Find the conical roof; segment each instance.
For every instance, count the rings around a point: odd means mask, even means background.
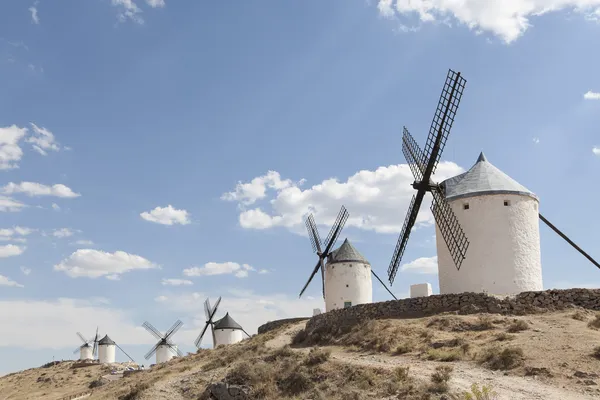
[[[350,242],[346,238],[342,245],[337,249],[330,253],[328,260],[329,263],[344,262],[359,262],[371,265]]]
[[[113,340],[108,337],[108,335],[106,335],[97,343],[100,345],[114,345],[116,344]]]
[[[233,318],[229,316],[229,312],[228,314],[227,312],[225,316],[214,323],[214,329],[237,329],[241,330],[243,329]]]
[[[443,181],[441,185],[445,192],[446,198],[452,200],[486,194],[515,194],[527,196],[538,199],[536,195],[528,189],[520,184],[489,162],[483,152],[479,156],[476,163],[466,172]]]

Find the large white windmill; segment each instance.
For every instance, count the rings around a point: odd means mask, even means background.
[[[90,359],[92,360],[96,357],[97,353],[98,345],[98,327],[94,339],[86,340],[80,332],[76,332],[77,336],[82,340],[83,344],[79,347],[72,353],[76,354],[78,351],[80,354],[79,360],[86,360]]]
[[[243,341],[243,334],[249,337],[251,336],[227,313],[223,318],[213,322],[214,317],[221,300],[220,296],[214,306],[215,307],[211,307],[209,299],[207,298],[204,304],[205,314],[207,319],[204,327],[195,342],[196,347],[200,348],[203,337],[210,325],[213,341],[213,349],[221,345],[228,345]]]
[[[183,354],[171,340],[171,338],[183,324],[180,320],[177,320],[165,334],[163,335],[153,326],[148,322],[144,322],[143,327],[158,340],[154,347],[145,355],[145,359],[150,359],[155,352],[156,354],[156,364],[167,362],[177,355],[183,358]]]
[[[129,356],[122,348],[107,335],[98,341],[98,359],[101,364],[115,363],[116,347],[124,354],[133,362],[135,363],[134,359]]]

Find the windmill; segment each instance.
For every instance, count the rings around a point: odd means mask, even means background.
[[[215,307],[211,307],[208,297],[205,301],[204,306],[206,318],[206,323],[203,329],[195,341],[196,348],[200,348],[203,337],[210,325],[213,341],[213,349],[221,345],[227,345],[236,343],[242,341],[243,337],[242,333],[249,337],[251,336],[227,313],[223,318],[213,322],[214,317],[221,300],[220,296],[214,306]]]
[[[167,362],[175,355],[182,357],[183,353],[178,349],[176,345],[171,342],[171,338],[179,329],[184,324],[178,319],[163,336],[153,325],[146,321],[142,325],[149,333],[155,337],[158,341],[144,357],[145,359],[149,360],[154,353],[156,353],[156,364]]]
[[[447,76],[429,132],[424,151],[422,151],[405,126],[403,130],[403,139],[402,150],[415,179],[412,187],[418,191],[412,198],[409,208],[401,233],[388,269],[389,283],[393,283],[410,235],[426,192],[431,192],[433,198],[431,209],[435,220],[439,227],[442,236],[450,252],[455,265],[458,270],[466,256],[469,242],[461,227],[455,214],[446,200],[443,189],[438,185],[432,182],[431,178],[436,169],[450,132],[466,83],[460,72],[456,72],[450,69]]]
[[[346,239],[340,248],[332,250],[335,243],[349,215],[346,209],[343,205],[337,218],[326,240],[326,247],[321,241],[313,215],[311,214],[306,218],[305,222],[313,249],[319,258],[314,270],[299,296],[301,296],[316,273],[320,268],[323,282],[323,296],[326,300],[326,310],[337,308],[337,304],[351,303],[357,304],[372,301],[372,286],[370,278],[366,279],[358,273],[349,275],[343,271],[339,276],[332,264],[354,265],[358,268],[362,264],[378,280],[394,299],[397,299],[373,270],[368,262]],[[325,290],[326,286],[335,292],[332,296],[336,297],[336,301],[332,301]],[[326,285],[325,269],[328,273],[328,284]],[[327,266],[322,262],[327,257]]]
[[[83,345],[74,350],[73,354],[80,353],[80,360],[93,359],[97,356],[98,332],[98,326],[96,333],[93,339],[86,340],[80,332],[76,332],[77,336],[83,341]]]
[[[101,364],[110,363],[115,363],[115,348],[117,348],[124,354],[135,364],[135,360],[130,356],[115,342],[106,334],[103,338],[98,341],[98,359]]]

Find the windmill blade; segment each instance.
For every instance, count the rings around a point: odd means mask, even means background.
[[[447,201],[440,187],[436,187],[432,190],[433,200],[431,205],[431,209],[442,236],[450,252],[454,262],[458,270],[466,256],[466,252],[469,246],[469,242],[456,216]]]
[[[210,317],[211,311],[211,308],[210,303],[208,298],[207,298],[204,303],[204,308],[205,314],[207,321]]]
[[[73,351],[73,354],[77,354],[75,353],[80,352],[81,348],[82,347],[79,347]]]
[[[163,338],[162,334],[153,326],[148,322],[146,320],[142,325],[143,327],[157,339],[159,340]]]
[[[314,218],[312,214],[311,214],[306,218],[305,222],[307,229],[309,238],[314,252],[321,253],[322,244]]]
[[[96,357],[97,356],[97,352],[98,348],[97,341],[95,341],[94,344],[92,353],[93,355],[93,357]]]
[[[216,313],[217,311],[217,309],[221,301],[221,297],[219,297],[214,306],[210,317],[210,321],[212,321],[212,319]]]
[[[402,143],[402,151],[416,181],[422,181],[425,171],[424,156],[422,151],[412,136],[409,132],[405,126],[404,129]]]
[[[388,270],[388,276],[390,284],[393,284],[394,280],[405,250],[412,228],[415,223],[425,192],[425,190],[419,190],[416,195],[413,195],[404,224],[392,257]]]
[[[205,333],[207,329],[210,324],[210,322],[206,322],[206,323],[203,329],[199,335],[196,339],[194,343],[199,350],[201,343],[201,342]]]
[[[435,171],[451,129],[466,83],[460,72],[456,72],[450,69],[447,76],[430,129],[424,151],[424,156],[423,160],[429,160],[424,175],[427,181]]]
[[[152,356],[156,351],[160,345],[162,341],[160,341],[155,344],[155,346],[143,357],[147,360],[151,358]]]
[[[165,339],[167,339],[171,336],[175,334],[181,327],[183,325],[182,321],[178,320],[173,324],[173,325],[167,332],[165,335]]]
[[[379,277],[373,270],[372,268],[371,271],[372,273],[375,277],[382,285],[394,299],[394,300],[398,300],[394,294],[391,291]]]
[[[320,267],[322,278],[322,293],[324,300],[325,298],[325,275],[324,277],[325,272],[325,268],[323,262],[323,257],[319,257],[321,269]]]
[[[81,333],[80,332],[76,332],[77,336],[81,339],[84,344],[87,344],[89,341],[85,339]]]
[[[555,226],[549,221],[540,213],[539,216],[540,219],[560,236],[572,246],[597,267],[600,268],[600,264],[595,260],[587,253],[577,245],[562,232]]]
[[[243,328],[242,331],[242,332],[248,336],[248,338],[252,338],[251,337]]]
[[[134,363],[135,363],[135,360],[124,351],[119,345],[115,343],[115,346],[122,352]]]
[[[319,260],[316,265],[308,280],[301,291],[299,295],[300,298],[304,292],[313,278],[314,276],[321,267],[322,259],[323,258],[319,257]]]
[[[184,355],[179,348],[175,347],[173,344],[169,344],[169,349],[175,354],[180,357],[183,357]]]
[[[216,337],[214,329],[214,325],[212,323],[211,326],[211,330],[212,338],[213,348],[216,348]]]
[[[332,227],[330,232],[326,240],[326,247],[324,251],[323,250],[323,255],[326,257],[329,253],[331,249],[335,244],[348,218],[349,214],[344,206],[342,206],[335,223]]]

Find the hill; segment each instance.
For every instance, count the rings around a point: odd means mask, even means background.
[[[316,332],[304,332],[305,321],[291,323],[231,346],[198,352],[143,371],[125,376],[109,374],[111,367],[98,365],[74,369],[75,363],[66,362],[44,368],[32,369],[0,378],[0,399],[61,399],[69,395],[88,393],[87,399],[200,399],[210,383],[225,381],[240,386],[250,395],[246,398],[276,399],[466,399],[464,392],[471,391],[472,384],[493,389],[498,399],[585,399],[600,398],[598,386],[600,366],[600,316],[583,308],[516,317],[487,314],[471,315],[446,314],[414,319],[388,319],[364,322],[340,332],[338,328]]]

